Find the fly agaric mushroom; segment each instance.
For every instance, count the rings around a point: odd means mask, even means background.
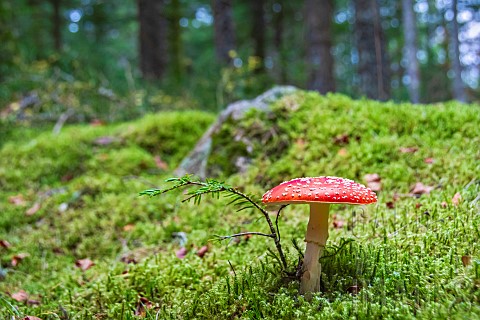
[[[377,202],[377,197],[375,193],[363,185],[347,179],[337,177],[321,176],[322,177],[302,178],[298,178],[284,182],[265,193],[262,198],[262,202],[268,205],[310,204],[310,216],[305,239],[306,245],[306,249],[303,263],[300,290],[300,294],[306,294],[308,298],[314,292],[320,291],[320,281],[321,267],[319,260],[323,253],[328,236],[328,228],[329,208],[332,203],[354,204],[358,205],[363,204],[368,204]]]

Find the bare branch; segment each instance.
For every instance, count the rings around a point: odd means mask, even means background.
[[[258,235],[266,237],[274,238],[275,235],[273,234],[268,234],[260,232],[241,232],[243,233],[239,233],[226,236],[215,236],[218,237],[218,240],[224,240],[233,238],[238,237],[249,235]]]
[[[185,187],[191,185],[195,185],[201,187],[194,191],[188,192],[188,196],[181,202],[185,202],[194,199],[195,204],[199,204],[202,196],[206,194],[218,195],[223,192],[230,193],[246,200],[236,204],[245,205],[247,202],[251,204],[253,208],[258,209],[263,215],[268,224],[271,233],[270,234],[258,232],[247,232],[226,236],[220,236],[219,239],[221,240],[248,235],[260,235],[274,239],[274,241],[284,271],[287,269],[288,265],[280,243],[280,236],[278,222],[280,211],[286,206],[284,206],[278,211],[274,226],[268,212],[262,207],[254,201],[247,195],[232,187],[221,182],[218,182],[214,180],[207,180],[206,182],[190,180],[191,176],[187,175],[181,178],[172,178],[165,181],[170,182],[176,182],[176,185],[170,188],[164,189],[152,189],[141,192],[140,195],[156,196],[181,187]],[[250,206],[243,206],[240,210],[250,208]],[[236,202],[235,198],[231,203]]]
[[[281,240],[281,237],[278,224],[281,211],[286,207],[288,206],[288,204],[286,205],[281,206],[277,213],[276,219],[275,220],[275,224],[276,228],[279,241]]]

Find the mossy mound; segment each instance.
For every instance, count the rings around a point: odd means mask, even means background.
[[[343,95],[333,94],[322,96],[315,93],[303,92],[285,97],[271,106],[271,111],[266,113],[253,110],[239,123],[226,123],[214,137],[212,155],[209,159],[210,173],[220,175],[231,175],[237,171],[236,163],[240,157],[248,159],[257,174],[255,181],[267,186],[272,186],[293,177],[327,175],[346,177],[361,181],[366,173],[377,173],[381,176],[384,187],[388,190],[402,186],[402,192],[421,177],[425,177],[427,183],[441,182],[447,184],[465,184],[477,177],[480,139],[478,125],[480,121],[480,106],[451,103],[432,105],[419,105],[384,103],[367,100],[353,100]]]
[[[90,171],[105,171],[111,174],[123,175],[136,174],[157,168],[153,158],[157,156],[167,166],[175,167],[178,163],[189,151],[214,118],[211,114],[199,112],[165,112],[159,114],[146,116],[140,120],[134,122],[103,127],[79,126],[74,126],[64,129],[60,136],[49,132],[44,132],[27,142],[22,143],[14,142],[6,143],[0,151],[0,188],[5,191],[12,191],[27,187],[32,188],[40,188],[43,184],[52,186],[66,179],[88,173]]]
[[[241,122],[225,124],[213,139],[213,151],[209,160],[211,170],[227,182],[258,198],[270,187],[282,181],[301,176],[336,175],[364,182],[364,174],[375,173],[382,177],[378,204],[356,209],[340,205],[332,206],[332,225],[323,264],[322,289],[309,303],[298,295],[298,282],[281,274],[279,265],[267,249],[275,248],[268,237],[242,237],[239,241],[211,242],[213,237],[247,231],[269,232],[258,212],[251,210],[237,211],[228,205],[230,199],[206,197],[200,205],[181,203],[182,190],[151,199],[137,196],[138,192],[161,184],[189,151],[214,119],[214,115],[197,112],[169,112],[118,125],[94,127],[88,125],[65,128],[57,137],[47,131],[28,141],[19,139],[6,143],[0,151],[0,293],[0,316],[20,319],[30,314],[45,319],[69,318],[74,319],[339,319],[350,318],[373,319],[480,318],[480,217],[479,213],[480,173],[480,106],[453,103],[428,105],[382,103],[365,100],[355,101],[341,95],[321,96],[315,93],[300,92],[280,99],[267,113],[251,111]],[[282,211],[279,227],[290,270],[295,270],[299,254],[291,242],[295,241],[302,250],[307,214],[307,206],[291,206]],[[409,189],[418,181],[429,189],[413,195]],[[235,165],[238,157],[244,157],[248,165],[242,174]],[[22,290],[28,295],[23,301],[16,293]]]

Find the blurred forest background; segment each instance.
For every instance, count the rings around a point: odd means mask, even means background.
[[[20,120],[32,123],[51,121],[114,121],[128,119],[152,111],[170,109],[197,109],[218,111],[234,100],[253,97],[276,84],[288,84],[321,92],[340,92],[354,97],[426,103],[455,99],[466,102],[478,101],[480,94],[480,0],[360,0],[320,1],[244,0],[142,0],[132,1],[80,0],[1,0],[0,5],[0,118],[3,122]]]

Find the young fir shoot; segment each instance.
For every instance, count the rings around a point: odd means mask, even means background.
[[[166,182],[174,182],[173,186],[163,189],[150,189],[140,192],[140,195],[146,195],[152,197],[157,196],[170,191],[189,186],[195,186],[198,188],[187,191],[187,197],[182,202],[193,200],[196,205],[200,204],[203,196],[208,194],[217,199],[222,195],[232,199],[229,203],[237,207],[237,211],[241,211],[247,209],[257,209],[262,213],[269,226],[270,233],[254,232],[244,232],[226,236],[220,236],[219,240],[229,239],[246,235],[258,235],[268,237],[273,239],[278,253],[278,257],[271,252],[274,257],[279,261],[285,271],[287,268],[287,262],[280,243],[280,233],[278,227],[278,223],[280,212],[283,208],[279,209],[274,225],[267,211],[253,200],[250,196],[227,184],[211,179],[207,179],[203,181],[194,180],[193,175],[186,175],[182,177],[166,179]]]

